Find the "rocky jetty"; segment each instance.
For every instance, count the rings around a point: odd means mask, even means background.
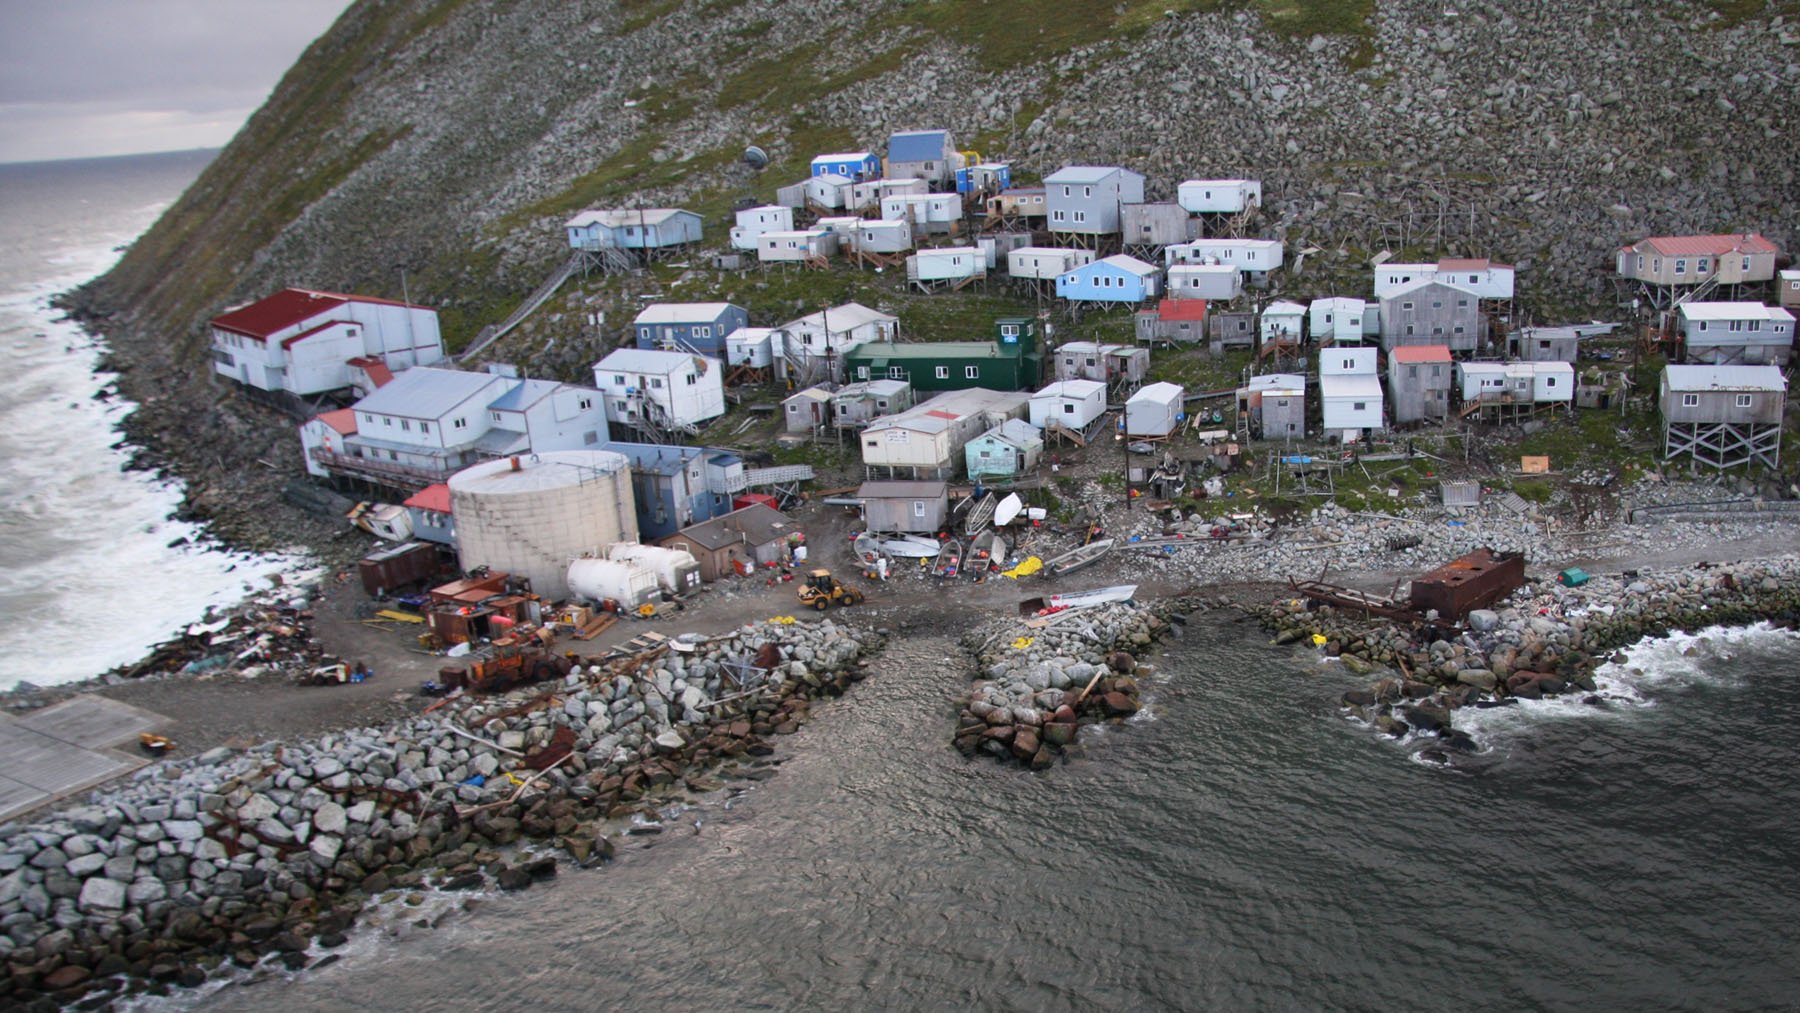
[[[953,743],[967,756],[982,752],[1004,760],[1015,760],[1037,770],[1049,768],[1076,739],[1081,724],[1128,718],[1141,708],[1139,679],[1151,671],[1136,660],[1169,626],[1150,609],[1133,603],[1117,603],[1049,617],[1054,623],[1036,630],[1014,620],[971,633],[963,642],[974,654],[983,677],[975,681],[958,719]]]
[[[230,961],[247,968],[269,960],[305,967],[315,949],[338,946],[360,910],[372,902],[423,889],[522,888],[556,873],[556,859],[494,850],[530,841],[586,864],[612,855],[611,829],[601,820],[631,818],[636,832],[658,831],[655,812],[680,791],[718,791],[730,780],[760,780],[770,773],[771,738],[797,730],[815,697],[840,693],[864,676],[861,665],[881,638],[826,621],[813,624],[765,624],[689,647],[579,665],[560,681],[494,697],[460,698],[425,716],[292,744],[271,743],[243,751],[224,749],[143,769],[130,783],[42,821],[0,830],[0,958],[7,966],[0,993],[8,1006],[43,997],[66,1003],[94,990],[200,984]]]
[[[1530,582],[1496,608],[1471,611],[1460,628],[1427,625],[1412,629],[1350,611],[1285,599],[1254,610],[1276,632],[1275,644],[1310,644],[1356,673],[1375,677],[1368,687],[1346,691],[1342,702],[1347,711],[1388,735],[1403,736],[1415,731],[1439,736],[1451,748],[1470,749],[1474,744],[1453,725],[1459,708],[1596,690],[1592,673],[1615,650],[1645,637],[1718,625],[1742,625],[1764,620],[1800,622],[1800,558],[1788,558],[1597,576],[1577,588],[1547,578]],[[1440,749],[1427,758],[1445,758]]]

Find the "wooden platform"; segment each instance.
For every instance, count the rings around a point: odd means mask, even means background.
[[[10,820],[33,809],[93,787],[148,764],[149,758],[135,752],[138,734],[166,725],[167,718],[105,697],[84,694],[45,709],[17,716],[0,715],[0,821]]]

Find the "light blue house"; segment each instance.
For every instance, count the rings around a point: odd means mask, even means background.
[[[564,223],[570,247],[577,250],[596,251],[611,249],[640,250],[661,250],[699,242],[702,237],[702,218],[694,212],[672,208],[584,210]]]
[[[1161,296],[1162,278],[1160,270],[1155,266],[1127,255],[1113,255],[1073,269],[1056,277],[1056,295],[1071,302],[1095,302],[1135,304]]]
[[[965,461],[969,479],[1016,477],[1030,472],[1039,462],[1044,446],[1042,436],[1037,428],[1024,420],[1010,419],[965,444]]]
[[[633,321],[637,348],[694,352],[725,360],[726,337],[749,323],[745,308],[730,303],[715,302],[711,303],[657,303],[646,307]]]
[[[870,151],[823,154],[815,157],[811,162],[810,176],[837,175],[847,178],[854,183],[881,177],[881,159]]]
[[[679,529],[732,511],[733,494],[742,487],[744,468],[742,460],[730,452],[696,447],[632,443],[607,443],[603,449],[621,453],[631,460],[633,503],[638,519],[640,540],[647,543],[672,534]]]

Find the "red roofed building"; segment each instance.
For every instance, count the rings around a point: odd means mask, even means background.
[[[1758,234],[1739,234],[1651,237],[1618,249],[1617,270],[1620,277],[1658,286],[1695,286],[1715,280],[1722,285],[1767,282],[1774,278],[1779,249],[1770,241]]]
[[[455,546],[454,520],[452,515],[450,490],[447,484],[440,482],[427,487],[402,502],[410,516],[414,538]]]
[[[1450,394],[1454,381],[1451,351],[1447,344],[1401,346],[1393,348],[1387,353],[1388,395],[1392,405],[1391,416],[1395,424],[1425,421],[1443,421],[1449,416]]]
[[[437,362],[445,357],[434,309],[378,298],[290,288],[220,315],[211,321],[211,352],[218,374],[263,391],[310,395],[353,386],[359,375],[379,387],[378,372],[352,365],[352,360],[371,360],[388,371]]]
[[[342,453],[344,449],[343,439],[358,432],[355,413],[352,409],[346,408],[319,414],[300,426],[299,431],[307,471],[316,477],[328,478],[331,474],[316,462],[313,450],[319,448],[332,453]]]

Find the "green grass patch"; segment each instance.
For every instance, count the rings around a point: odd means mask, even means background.
[[[681,7],[681,0],[618,0],[619,8],[626,16],[620,25],[619,34],[624,35],[630,34],[650,25]]]

